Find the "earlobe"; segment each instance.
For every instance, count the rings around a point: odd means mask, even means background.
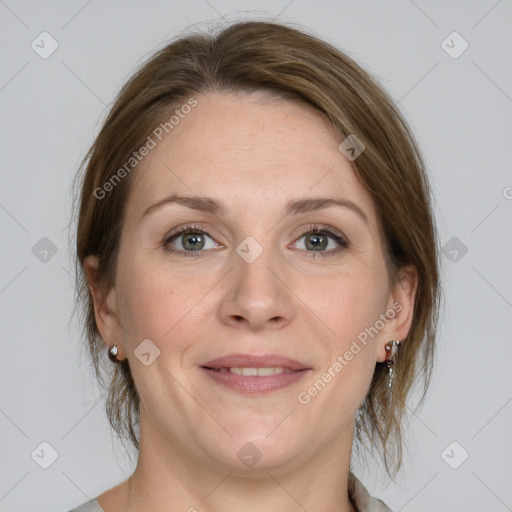
[[[386,311],[386,316],[390,319],[381,333],[381,338],[382,342],[379,348],[378,359],[381,363],[387,359],[387,355],[385,347],[390,340],[398,340],[403,343],[406,339],[408,335],[413,321],[415,300],[418,283],[418,273],[416,269],[412,264],[399,269],[398,281],[390,295],[390,299]]]
[[[121,340],[116,339],[119,335],[116,336],[116,327],[118,323],[115,299],[115,289],[110,290],[106,296],[98,279],[97,275],[99,260],[98,256],[90,255],[84,259],[84,269],[93,301],[96,324],[99,332],[108,347],[113,346],[116,342],[119,349],[119,356],[121,359],[124,351],[122,347]]]

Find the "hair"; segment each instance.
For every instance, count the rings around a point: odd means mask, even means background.
[[[84,259],[91,254],[99,257],[97,280],[104,295],[114,286],[123,220],[128,195],[135,171],[119,174],[152,132],[192,98],[211,91],[229,94],[264,92],[311,106],[324,117],[341,139],[354,134],[366,148],[352,163],[358,180],[371,196],[379,219],[390,285],[395,287],[401,278],[400,268],[412,264],[419,273],[412,324],[395,365],[392,392],[388,388],[386,365],[377,363],[368,393],[358,412],[355,428],[355,445],[373,446],[381,457],[389,474],[396,474],[402,464],[403,424],[406,414],[406,400],[416,382],[422,391],[417,405],[423,401],[432,373],[440,295],[437,240],[429,185],[423,161],[410,129],[393,101],[371,76],[349,57],[326,42],[293,27],[264,21],[244,21],[208,32],[185,35],[163,47],[138,69],[120,91],[100,131],[82,163],[77,179],[76,283],[77,303],[83,316],[84,337],[99,381],[107,392],[106,411],[110,425],[120,438],[129,440],[138,451],[139,398],[127,358],[115,366],[108,362],[104,343],[96,325],[93,300],[84,270]]]

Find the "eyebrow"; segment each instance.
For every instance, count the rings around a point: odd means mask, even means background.
[[[303,214],[324,209],[335,206],[346,208],[354,212],[368,225],[368,217],[358,205],[348,199],[337,197],[309,197],[301,199],[292,200],[287,203],[284,209],[284,216]],[[215,215],[224,215],[229,211],[224,202],[210,197],[188,196],[182,196],[173,194],[148,207],[143,214],[140,220],[150,213],[165,205],[172,204],[179,204],[194,210],[211,213]]]

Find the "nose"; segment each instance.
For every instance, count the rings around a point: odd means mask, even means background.
[[[294,314],[293,294],[286,284],[286,279],[280,267],[278,259],[270,255],[270,251],[264,251],[256,260],[249,263],[236,253],[232,254],[234,267],[227,276],[227,285],[221,300],[220,311],[222,322],[233,326],[249,328],[256,331],[268,329],[273,330],[283,328],[291,322]]]

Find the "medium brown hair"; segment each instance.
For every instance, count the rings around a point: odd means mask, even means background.
[[[396,364],[392,393],[388,394],[386,366],[377,363],[369,391],[358,413],[356,424],[356,445],[368,443],[376,448],[391,475],[398,471],[402,458],[402,422],[406,415],[406,399],[414,383],[419,382],[422,392],[419,403],[423,400],[431,376],[439,300],[438,249],[428,181],[423,162],[411,132],[395,104],[371,76],[350,58],[332,46],[298,29],[270,22],[250,21],[236,23],[212,33],[201,33],[184,36],[161,49],[144,64],[122,88],[95,141],[84,159],[77,187],[78,212],[76,245],[77,299],[82,308],[85,337],[98,379],[108,391],[106,406],[109,422],[120,437],[128,440],[138,449],[139,399],[127,358],[116,366],[109,362],[95,320],[93,301],[84,271],[84,259],[91,254],[99,257],[97,279],[105,294],[114,286],[124,212],[134,172],[123,174],[103,199],[97,193],[136,152],[160,123],[168,121],[174,110],[191,98],[210,91],[233,93],[263,91],[310,105],[322,114],[342,140],[352,134],[365,144],[365,150],[353,163],[358,179],[372,197],[380,223],[390,282],[394,287],[400,278],[400,267],[413,264],[419,274],[411,330],[403,344]]]

